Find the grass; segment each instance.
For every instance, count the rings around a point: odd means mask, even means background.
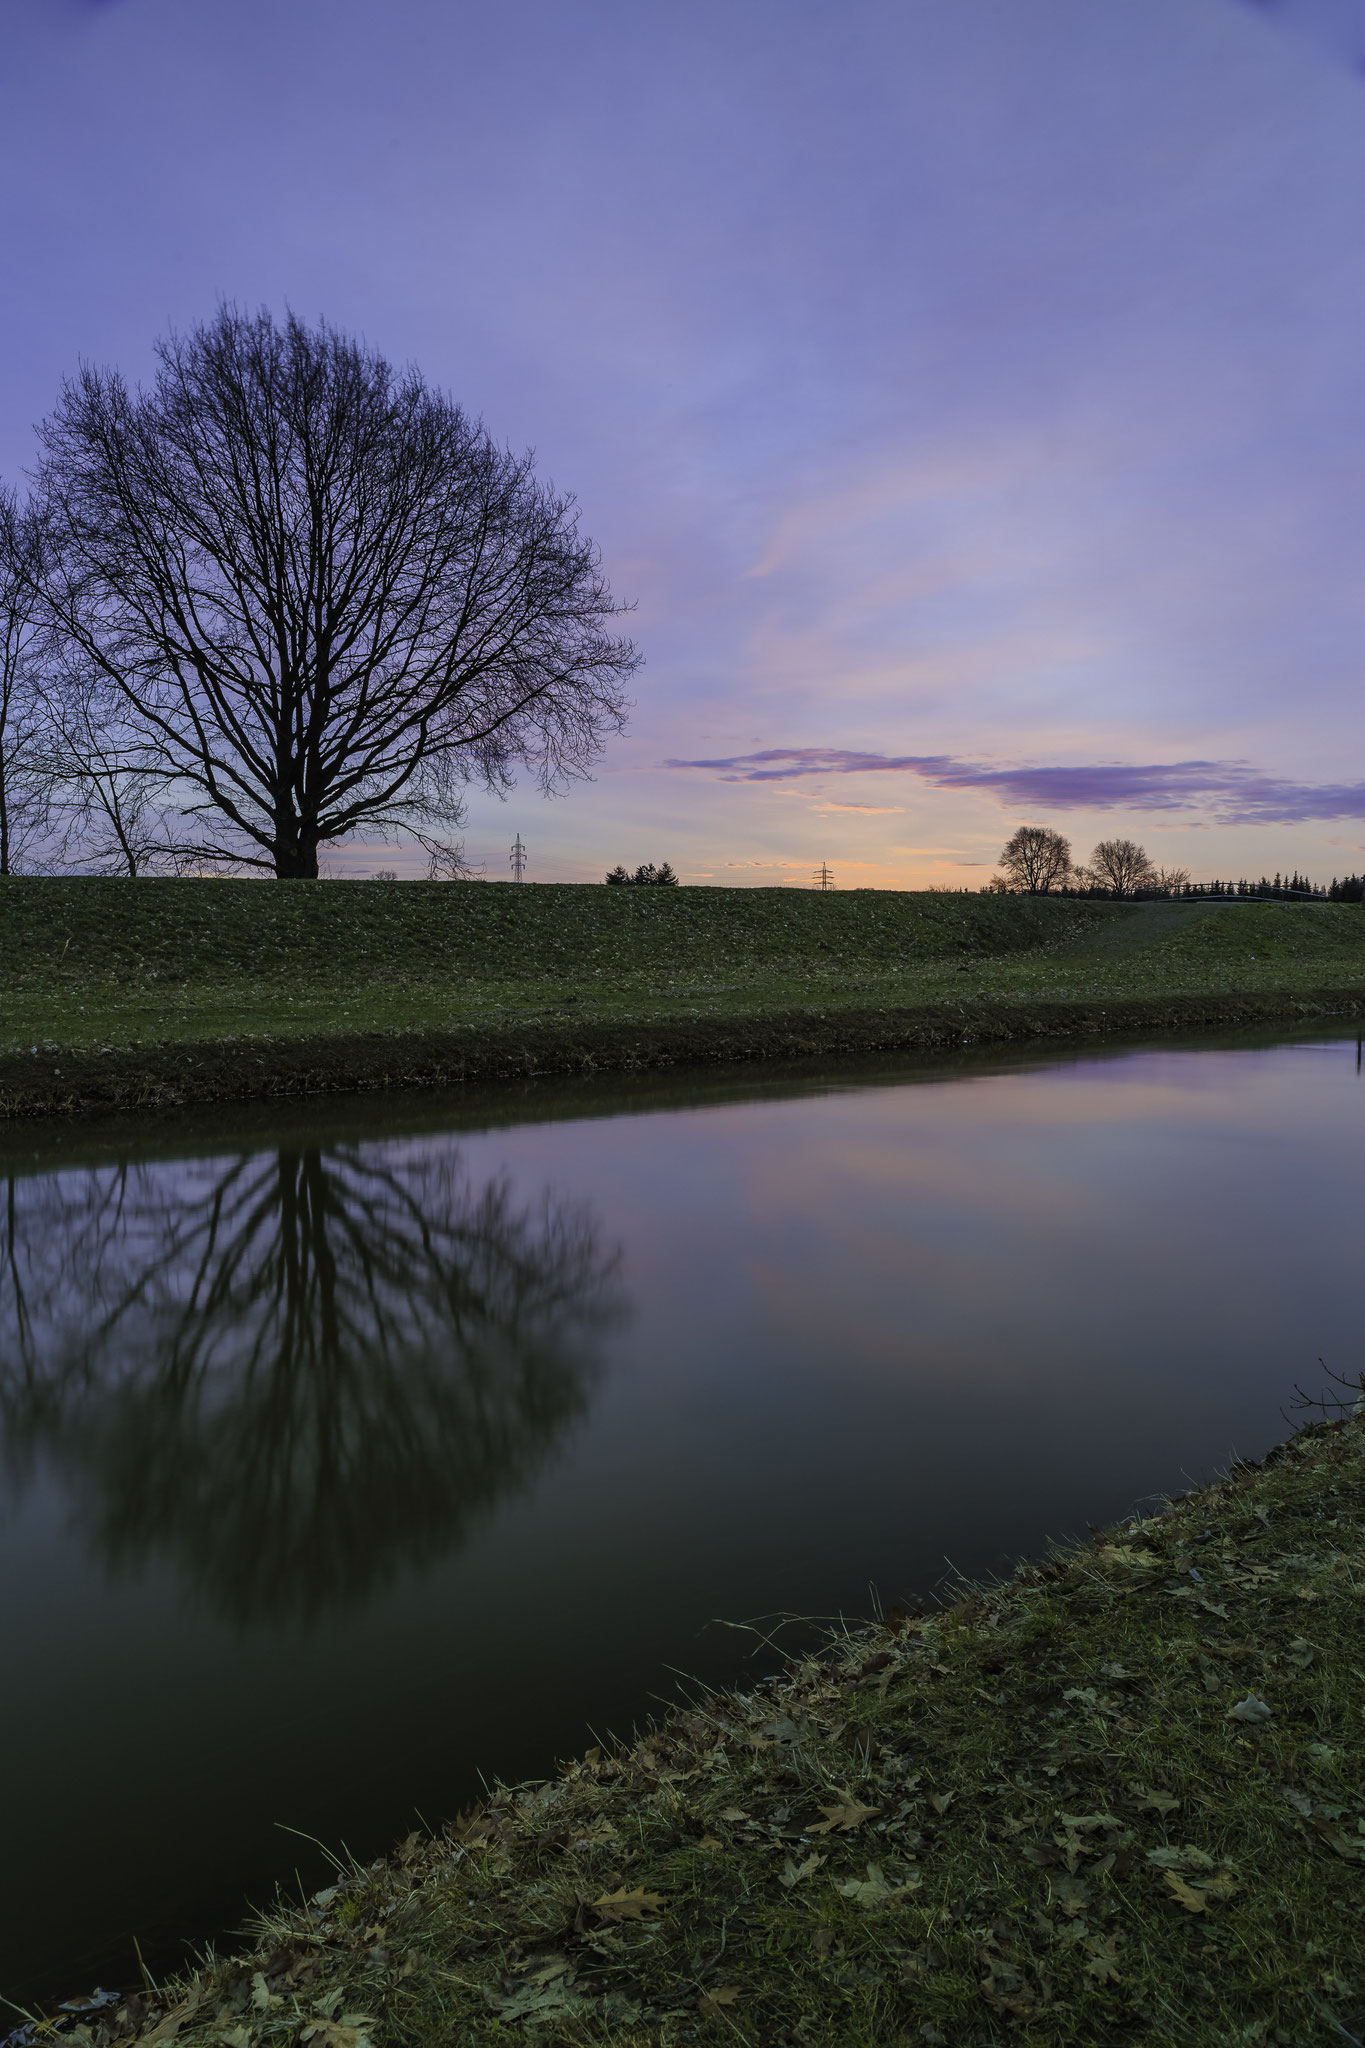
[[[0,1008],[0,1115],[51,1111],[716,1060],[939,1045],[1070,1032],[1253,1022],[1356,1009],[1365,1001],[1365,913],[1350,905],[1127,906],[1071,900],[898,893],[349,882],[275,884],[204,880],[88,880],[12,879],[0,884],[0,946],[7,972]]]
[[[1365,1648],[1365,1431],[1353,1419],[1305,1429],[1257,1467],[1237,1465],[1227,1480],[929,1615],[893,1616],[837,1635],[748,1694],[701,1698],[627,1743],[594,1748],[547,1779],[491,1791],[485,1803],[368,1867],[346,1867],[312,1900],[277,1901],[247,1949],[60,2030],[91,2048],[170,2042],[242,2048],[436,2048],[519,2040],[547,2048],[653,2048],[678,2043],[875,2048],[1280,2044],[1359,2040],[1365,2021],[1365,1798],[1361,1729]]]

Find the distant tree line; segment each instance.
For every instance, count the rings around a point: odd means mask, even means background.
[[[1139,843],[1119,837],[1097,843],[1087,864],[1074,864],[1069,840],[1053,829],[1026,825],[1015,831],[1000,856],[1000,873],[985,887],[988,893],[1055,893],[1072,897],[1143,900],[1228,897],[1254,899],[1361,902],[1365,895],[1365,878],[1353,875],[1324,887],[1299,874],[1234,880],[1192,881],[1186,868],[1156,866]]]
[[[632,873],[619,864],[605,876],[607,885],[624,886],[678,886],[678,877],[667,861],[657,867],[652,863],[642,864]]]
[[[326,849],[358,834],[405,835],[427,850],[434,874],[451,872],[467,784],[504,792],[522,767],[548,791],[585,772],[626,713],[624,686],[640,656],[611,631],[620,613],[574,508],[446,395],[333,328],[224,307],[213,321],[160,341],[151,387],[132,389],[117,372],[83,367],[39,430],[40,454],[27,500],[0,489],[0,874],[66,865],[118,872],[255,869],[281,877],[315,877]]]

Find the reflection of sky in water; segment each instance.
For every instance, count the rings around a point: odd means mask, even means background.
[[[914,1084],[775,1090],[671,1113],[612,1114],[622,1091],[580,1094],[574,1118],[461,1133],[433,1102],[429,1134],[356,1145],[336,1107],[291,1113],[314,1127],[312,1196],[299,1208],[307,1146],[214,1144],[215,1159],[144,1164],[122,1190],[120,1257],[105,1265],[55,1228],[51,1181],[16,1183],[19,1211],[46,1221],[34,1257],[63,1282],[30,1344],[30,1384],[16,1408],[9,1344],[9,1451],[26,1473],[0,1521],[0,1627],[21,1680],[0,1697],[4,1753],[13,1764],[4,1988],[117,1971],[131,1946],[231,1918],[306,1848],[274,1832],[276,1820],[371,1852],[423,1812],[436,1819],[467,1795],[477,1768],[522,1776],[582,1742],[585,1723],[623,1726],[671,1683],[664,1666],[729,1677],[741,1646],[712,1617],[866,1609],[869,1579],[889,1598],[931,1585],[946,1566],[979,1571],[1272,1441],[1294,1382],[1358,1366],[1364,1086],[1345,1042],[1226,1052],[1154,1051],[970,1075],[942,1064]],[[253,1224],[226,1270],[218,1341],[184,1320],[188,1273],[203,1299],[205,1200],[231,1168]],[[320,1246],[345,1282],[347,1340],[280,1312]],[[116,1285],[132,1242],[160,1275],[129,1307]],[[273,1470],[272,1415],[287,1417],[307,1453]],[[326,1514],[298,1534],[300,1474],[325,1493]],[[72,1165],[61,1182],[70,1191],[116,1184]],[[208,1356],[213,1400],[196,1406],[195,1374]],[[72,1956],[71,1927],[89,1929],[89,1969]]]

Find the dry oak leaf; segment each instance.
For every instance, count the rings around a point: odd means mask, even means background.
[[[1089,1903],[1092,1895],[1090,1886],[1084,1879],[1073,1876],[1066,1876],[1055,1881],[1052,1886],[1052,1897],[1068,1917],[1079,1915]]]
[[[1163,1879],[1178,1901],[1187,1911],[1199,1913],[1206,1910],[1210,1900],[1217,1902],[1227,1899],[1239,1889],[1238,1881],[1228,1871],[1221,1871],[1213,1878],[1197,1886],[1191,1886],[1173,1870],[1168,1869],[1163,1872]]]
[[[704,1994],[698,2002],[699,2008],[702,2012],[711,2011],[736,2003],[742,1994],[740,1988],[733,1985],[722,1985],[712,1992]]]
[[[156,2044],[158,2048],[173,2041],[180,2028],[197,2009],[198,2000],[188,2000],[178,2005],[163,2017],[153,2030],[139,2038],[138,2048],[150,2048],[150,2044]]]
[[[847,1794],[841,1794],[837,1804],[822,1804],[819,1809],[828,1818],[809,1827],[807,1833],[813,1835],[824,1835],[834,1831],[851,1831],[861,1826],[868,1820],[881,1813],[882,1807],[866,1805]]]
[[[867,1910],[903,1901],[907,1893],[918,1888],[921,1881],[917,1873],[898,1886],[888,1883],[879,1864],[868,1862],[866,1881],[851,1880],[838,1886],[839,1893]]]
[[[824,1865],[828,1858],[812,1852],[799,1865],[795,1864],[790,1856],[786,1858],[783,1870],[779,1876],[779,1882],[786,1888],[790,1889],[803,1881]]]
[[[1117,1966],[1118,1939],[1115,1935],[1092,1936],[1084,1944],[1091,1957],[1084,1966],[1084,1974],[1097,1983],[1121,1981]]]
[[[664,1895],[641,1889],[628,1890],[621,1888],[611,1894],[600,1897],[592,1902],[592,1908],[604,1921],[613,1922],[643,1919],[647,1914],[660,1912],[665,1904]]]
[[[1147,1851],[1147,1860],[1164,1870],[1181,1870],[1189,1872],[1211,1872],[1216,1868],[1215,1859],[1206,1851],[1194,1845],[1177,1845],[1171,1844]]]

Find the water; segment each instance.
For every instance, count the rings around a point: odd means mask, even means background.
[[[1365,1095],[1353,1036],[1178,1047],[1012,1060],[971,1056],[884,1068],[533,1087],[513,1093],[244,1110],[186,1121],[8,1133],[0,1157],[7,1209],[0,1293],[1,1989],[19,1999],[131,1979],[135,1951],[166,1964],[284,1882],[322,1883],[318,1838],[368,1856],[474,1797],[480,1771],[521,1779],[674,1696],[677,1671],[724,1683],[771,1668],[771,1652],[718,1618],[855,1613],[995,1568],[1274,1442],[1294,1384],[1360,1368]]]

